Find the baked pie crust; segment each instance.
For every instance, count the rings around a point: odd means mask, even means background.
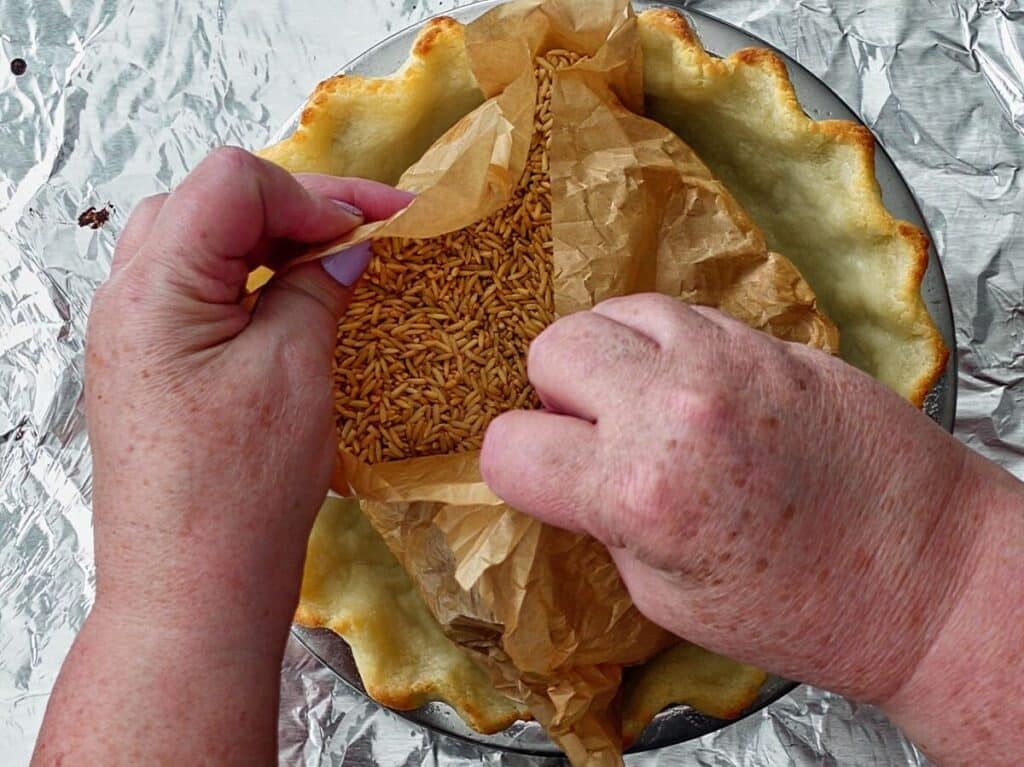
[[[840,357],[877,378],[919,407],[943,369],[948,354],[919,294],[929,254],[925,234],[886,212],[874,173],[874,141],[868,129],[846,121],[812,121],[801,109],[782,61],[770,51],[747,48],[722,60],[708,55],[682,15],[662,8],[638,14],[645,69],[646,114],[682,136],[764,232],[769,247],[788,256],[814,290],[821,310],[839,326]],[[296,622],[307,627],[329,627],[349,642],[367,692],[380,703],[399,709],[411,709],[431,700],[446,700],[473,728],[488,734],[530,714],[495,690],[487,674],[461,648],[445,636],[400,565],[353,501],[329,498],[312,532]],[[453,124],[484,102],[467,58],[462,24],[446,17],[427,22],[403,67],[390,77],[366,78],[338,75],[321,83],[311,97],[293,134],[260,154],[288,170],[370,178],[393,184]],[[765,674],[683,643],[626,674],[623,699],[624,736],[630,742],[665,703],[686,702],[711,715],[726,718],[738,715],[755,696]]]

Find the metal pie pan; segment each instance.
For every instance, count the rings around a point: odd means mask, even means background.
[[[723,57],[741,48],[756,47],[772,49],[786,65],[802,107],[814,119],[843,119],[861,123],[858,117],[825,83],[768,43],[740,29],[699,12],[683,8],[671,2],[647,2],[640,0],[633,2],[637,11],[652,7],[675,7],[687,16],[708,52]],[[408,720],[442,734],[485,747],[541,756],[557,756],[561,753],[536,722],[518,722],[499,734],[483,735],[469,728],[449,705],[434,701],[414,710],[395,712]],[[731,722],[709,717],[686,706],[674,706],[658,714],[630,750],[635,753],[689,741],[728,726]],[[366,695],[349,646],[331,631],[293,626],[292,632],[299,642],[352,688]],[[338,72],[368,76],[384,76],[396,70],[404,61],[424,21],[396,33],[343,66]],[[876,142],[876,174],[886,206],[894,216],[929,232],[912,192],[884,148]],[[937,252],[932,244],[920,292],[948,348],[955,349],[955,334],[948,290]],[[957,375],[955,355],[951,354],[947,366],[925,401],[925,413],[948,431],[952,431],[955,415]],[[770,675],[755,700],[739,718],[751,715],[793,690],[797,683]],[[467,23],[503,0],[485,0],[450,11],[446,15]],[[295,129],[301,108],[277,135],[280,139]]]

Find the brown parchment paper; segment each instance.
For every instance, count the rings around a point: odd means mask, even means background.
[[[474,223],[504,204],[522,173],[532,134],[537,85],[533,73],[533,57],[561,47],[585,55],[576,65],[555,73],[552,91],[553,124],[550,151],[555,304],[558,315],[583,310],[610,296],[656,290],[690,302],[714,306],[776,336],[833,351],[838,347],[835,327],[815,309],[813,293],[789,262],[767,250],[762,234],[688,147],[668,129],[642,117],[643,69],[635,18],[627,0],[523,0],[498,7],[467,27],[467,47],[475,76],[488,100],[444,135],[402,178],[399,186],[419,194],[409,207],[387,221],[364,225],[345,238],[308,251],[300,260],[313,259],[368,238],[431,237]],[[408,571],[447,634],[478,655],[504,693],[525,703],[575,765],[621,765],[621,729],[616,702],[624,666],[639,664],[678,640],[643,618],[632,603],[605,548],[591,538],[545,526],[502,503],[482,482],[476,452],[421,458],[366,466],[342,448],[333,489],[358,495],[367,516]]]

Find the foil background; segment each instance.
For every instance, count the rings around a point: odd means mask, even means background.
[[[83,337],[90,296],[108,269],[114,240],[135,200],[170,187],[215,144],[260,146],[292,113],[315,83],[394,30],[465,3],[454,0],[177,0],[0,0],[0,764],[27,764],[52,683],[94,596],[89,512],[91,470],[81,409]],[[956,321],[960,371],[957,436],[1024,478],[1024,239],[1021,170],[1024,159],[1024,7],[1014,0],[693,0],[683,4],[742,27],[788,53],[828,83],[877,134],[919,199],[947,273]],[[294,765],[542,764],[537,760],[479,751],[467,744],[432,735],[361,698],[293,642],[282,673],[281,764]],[[696,742],[628,759],[635,766],[688,764],[742,767],[773,765],[924,765],[929,763],[875,710],[814,689],[802,688],[754,717]],[[82,210],[111,204],[111,220],[97,231],[76,225]],[[18,56],[29,64],[25,75],[14,77],[8,63]]]

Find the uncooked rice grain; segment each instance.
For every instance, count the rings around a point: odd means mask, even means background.
[[[524,173],[507,205],[475,225],[432,239],[383,239],[373,243],[373,257],[339,326],[334,366],[336,415],[342,446],[367,463],[479,449],[489,421],[509,408],[537,408],[540,403],[527,378],[525,360],[530,342],[553,320],[551,202],[548,156],[552,118],[550,107],[552,72],[581,58],[568,51],[552,51],[534,61],[539,87],[533,137]]]

